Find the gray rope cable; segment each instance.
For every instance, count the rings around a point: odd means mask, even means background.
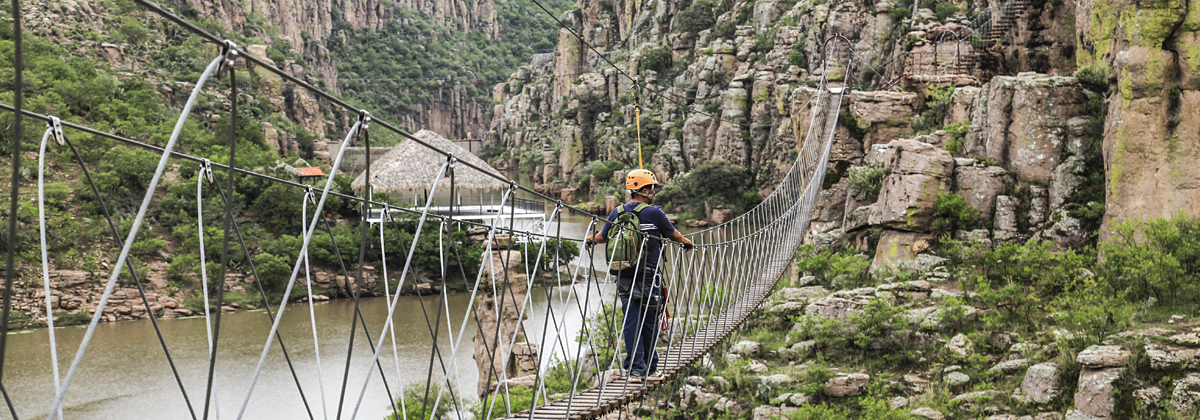
[[[422,232],[426,219],[425,215],[430,211],[436,192],[442,178],[452,161],[448,160],[440,170],[427,197],[427,201],[417,225],[412,244],[409,248],[409,252],[402,272],[400,284],[402,285],[409,271],[417,246],[418,240]],[[363,385],[354,408],[351,414],[351,420],[355,419],[376,365],[385,337],[381,334],[373,352],[373,356],[368,368],[366,376],[363,381]],[[399,298],[399,293],[393,296],[384,326],[385,331],[392,324],[395,307]]]
[[[213,352],[213,333],[210,314],[210,304],[207,268],[204,228],[203,196],[202,192],[205,180],[213,182],[213,174],[207,160],[202,166],[197,177],[196,199],[200,268],[201,274],[204,317],[207,342],[209,352]],[[214,392],[212,396],[215,418],[220,420],[220,410],[217,398]]]
[[[383,281],[385,289],[385,298],[389,303],[388,311],[392,310],[390,303],[391,299],[391,295],[386,257],[386,244],[384,236],[385,226],[386,221],[391,217],[387,209],[383,208],[382,217],[379,225],[380,229],[380,246],[381,266],[383,270]],[[402,377],[395,335],[395,328],[392,326],[386,330],[389,333],[393,355],[393,360],[396,371],[398,386]],[[404,392],[401,388],[400,397],[401,414],[407,419],[407,410]],[[398,287],[395,293],[399,294],[400,291]]]
[[[175,128],[164,149],[167,153],[163,154],[148,185],[146,194],[143,199],[130,231],[102,295],[100,301],[82,340],[65,380],[62,388],[57,394],[50,412],[47,416],[47,420],[53,420],[54,413],[61,407],[66,394],[81,362],[109,299],[113,291],[121,270],[129,256],[132,245],[135,241],[154,195],[155,190],[171,156],[170,152],[174,147],[185,122],[204,84],[217,66],[226,58],[222,55],[213,60],[204,71],[192,92],[182,111]]]
[[[304,252],[302,256],[303,260],[305,274],[306,292],[308,303],[311,328],[312,326],[314,354],[316,365],[319,389],[321,394],[322,414],[323,419],[328,420],[328,410],[325,391],[323,370],[321,362],[320,350],[312,288],[312,280],[308,253]],[[307,236],[308,228],[304,223],[308,220],[307,211],[308,201],[313,199],[313,193],[310,187],[301,200],[302,214],[301,224],[302,236]]]
[[[272,338],[278,329],[288,302],[289,297],[299,273],[304,258],[307,253],[310,242],[333,184],[335,175],[343,159],[346,147],[340,147],[316,208],[311,222],[305,234],[300,251],[295,263],[280,304],[278,312],[273,322],[265,344],[239,412],[237,419],[241,419],[249,402],[271,347]],[[350,129],[342,145],[349,145],[351,141],[364,123],[364,119],[359,119]]]
[[[48,334],[55,392],[59,392],[61,388],[56,336],[52,306],[49,270],[47,237],[46,232],[45,199],[45,152],[49,137],[57,130],[56,141],[61,133],[61,127],[53,123],[44,133],[39,147],[38,164],[38,195],[37,200],[39,216],[39,225],[43,291],[45,298]],[[61,406],[57,413],[59,420],[63,419]]]

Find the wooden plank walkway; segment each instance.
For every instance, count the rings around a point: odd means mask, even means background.
[[[539,420],[561,419],[580,420],[593,419],[644,397],[685,372],[691,366],[732,335],[737,328],[767,299],[786,270],[800,241],[801,235],[793,227],[793,232],[785,237],[783,244],[760,273],[757,281],[750,285],[741,298],[722,310],[719,316],[695,333],[686,337],[679,343],[669,348],[662,359],[659,371],[662,379],[636,384],[629,383],[624,375],[611,379],[595,387],[532,409],[521,412],[506,420],[534,419]]]

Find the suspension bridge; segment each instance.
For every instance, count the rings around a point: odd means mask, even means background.
[[[48,124],[39,145],[37,167],[41,264],[53,370],[54,398],[32,411],[49,420],[71,416],[64,406],[89,347],[122,273],[132,277],[155,330],[162,353],[161,373],[171,376],[180,397],[160,404],[182,406],[193,420],[212,417],[243,418],[254,400],[259,378],[271,354],[282,353],[309,419],[356,418],[363,404],[388,404],[394,418],[431,418],[442,407],[449,407],[460,420],[468,416],[475,398],[455,387],[460,353],[475,352],[484,386],[478,397],[480,419],[592,419],[635,401],[677,399],[672,391],[716,347],[728,339],[772,292],[807,231],[830,155],[842,106],[861,64],[849,39],[834,35],[823,41],[820,84],[805,106],[812,116],[798,156],[787,175],[762,203],[729,222],[688,235],[696,249],[686,250],[676,244],[661,247],[660,274],[652,280],[672,291],[665,308],[675,318],[651,339],[661,351],[658,374],[645,382],[632,382],[619,370],[620,357],[603,357],[601,349],[617,347],[625,338],[620,330],[600,326],[622,324],[623,311],[596,311],[590,301],[598,290],[609,290],[616,280],[582,263],[572,265],[540,256],[557,254],[564,247],[583,247],[583,237],[565,237],[560,226],[566,215],[586,216],[588,233],[601,227],[606,220],[508,180],[498,206],[510,208],[507,227],[502,216],[489,223],[458,218],[454,210],[436,212],[432,198],[441,188],[455,193],[455,171],[485,171],[277,68],[147,0],[136,0],[142,7],[220,47],[197,81],[166,144],[157,146],[24,110],[21,89],[17,89],[14,104],[0,107],[16,116],[16,138],[21,138],[21,118],[31,118]],[[364,145],[370,162],[370,131],[384,129],[437,151],[444,157],[424,205],[406,209],[371,199],[370,187],[358,195],[341,194],[332,188],[346,147],[335,156],[329,175],[316,187],[237,167],[237,134],[231,132],[227,164],[179,152],[181,132],[199,96],[213,80],[229,79],[230,116],[237,118],[237,60],[247,61],[357,116],[342,143]],[[163,176],[172,163],[199,165],[196,199],[197,214],[203,215],[204,193],[214,189],[222,204],[223,233],[220,256],[205,256],[203,217],[199,217],[200,259],[221,266],[215,279],[202,270],[207,371],[205,383],[185,383],[172,354],[179,351],[164,336],[130,254]],[[295,255],[282,299],[270,303],[251,259],[247,257],[271,326],[252,365],[247,386],[238,399],[217,401],[215,389],[222,386],[216,361],[229,351],[222,348],[222,305],[231,254],[251,255],[230,200],[237,177],[254,178],[304,190],[301,250]],[[91,186],[119,252],[82,339],[69,364],[59,365],[51,298],[44,204],[46,149],[69,149]],[[400,287],[416,281],[413,268],[419,235],[475,228],[487,232],[481,262],[463,261],[461,246],[446,240],[437,255],[443,267],[460,272],[468,281],[469,304],[455,326],[445,294],[433,298],[436,309],[422,313],[432,339],[420,413],[411,412],[399,384],[404,379],[396,358],[395,318],[419,315],[397,313]],[[321,362],[309,260],[315,235],[332,232],[323,211],[332,196],[358,204],[363,218],[358,265],[349,265],[334,248],[352,292],[355,313],[348,328],[352,348],[360,330],[359,346],[369,345],[369,359]],[[113,218],[78,147],[69,138],[75,133],[93,135],[160,154],[157,166],[129,227]],[[391,215],[406,214],[416,219],[415,233],[397,272],[389,273],[387,260],[383,265],[387,314],[381,328],[370,329],[359,307],[365,244],[374,243],[377,227],[380,248],[385,229],[400,229]],[[306,311],[311,324],[315,371],[294,365],[281,325],[286,311]],[[534,280],[540,272],[565,273],[567,282],[585,284],[586,290],[554,298],[545,287],[547,301],[540,335],[521,322],[533,315]],[[512,222],[520,192],[552,203],[540,230],[517,230]],[[521,350],[561,355],[569,360],[534,356],[532,401],[518,401],[511,389]],[[523,277],[493,267],[506,265],[504,249],[538,246],[535,260],[525,262]],[[12,395],[26,391],[3,386],[3,364],[7,334],[0,330],[0,387],[11,419],[20,418]],[[564,365],[569,392],[550,392],[546,383],[553,364]],[[7,328],[16,269],[7,269],[0,328]],[[316,376],[323,385],[325,376],[341,376],[340,389],[304,389],[302,378]],[[574,342],[561,334],[569,315],[585,320]],[[8,267],[14,267],[16,217],[9,217]],[[13,162],[12,214],[16,214],[21,158]],[[364,401],[368,389],[382,387],[389,401]],[[497,235],[521,236],[532,240],[522,245],[497,241]],[[584,261],[597,261],[605,247],[583,249]],[[295,287],[304,287],[305,309],[289,298]],[[15,38],[20,46],[20,6],[14,1]],[[519,322],[485,327],[482,319],[500,320],[512,316]],[[616,296],[600,294],[601,307],[617,307]],[[16,83],[21,84],[21,49],[17,49]],[[21,157],[20,142],[14,142],[14,157]],[[643,235],[641,241],[669,241]],[[215,286],[215,296],[208,296],[210,280]],[[349,381],[352,370],[360,381]]]

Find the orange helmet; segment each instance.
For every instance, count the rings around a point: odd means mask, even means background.
[[[657,178],[653,172],[643,169],[635,169],[628,173],[626,179],[626,188],[630,190],[636,191],[653,184],[655,189],[661,188],[661,184],[657,180]]]

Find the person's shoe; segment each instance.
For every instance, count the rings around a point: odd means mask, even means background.
[[[628,378],[628,383],[643,383],[645,378],[643,373],[634,371],[636,372],[631,372]]]
[[[661,381],[665,379],[664,377],[661,373],[656,371],[657,372],[652,373],[646,377],[647,380],[653,382],[657,381]]]

